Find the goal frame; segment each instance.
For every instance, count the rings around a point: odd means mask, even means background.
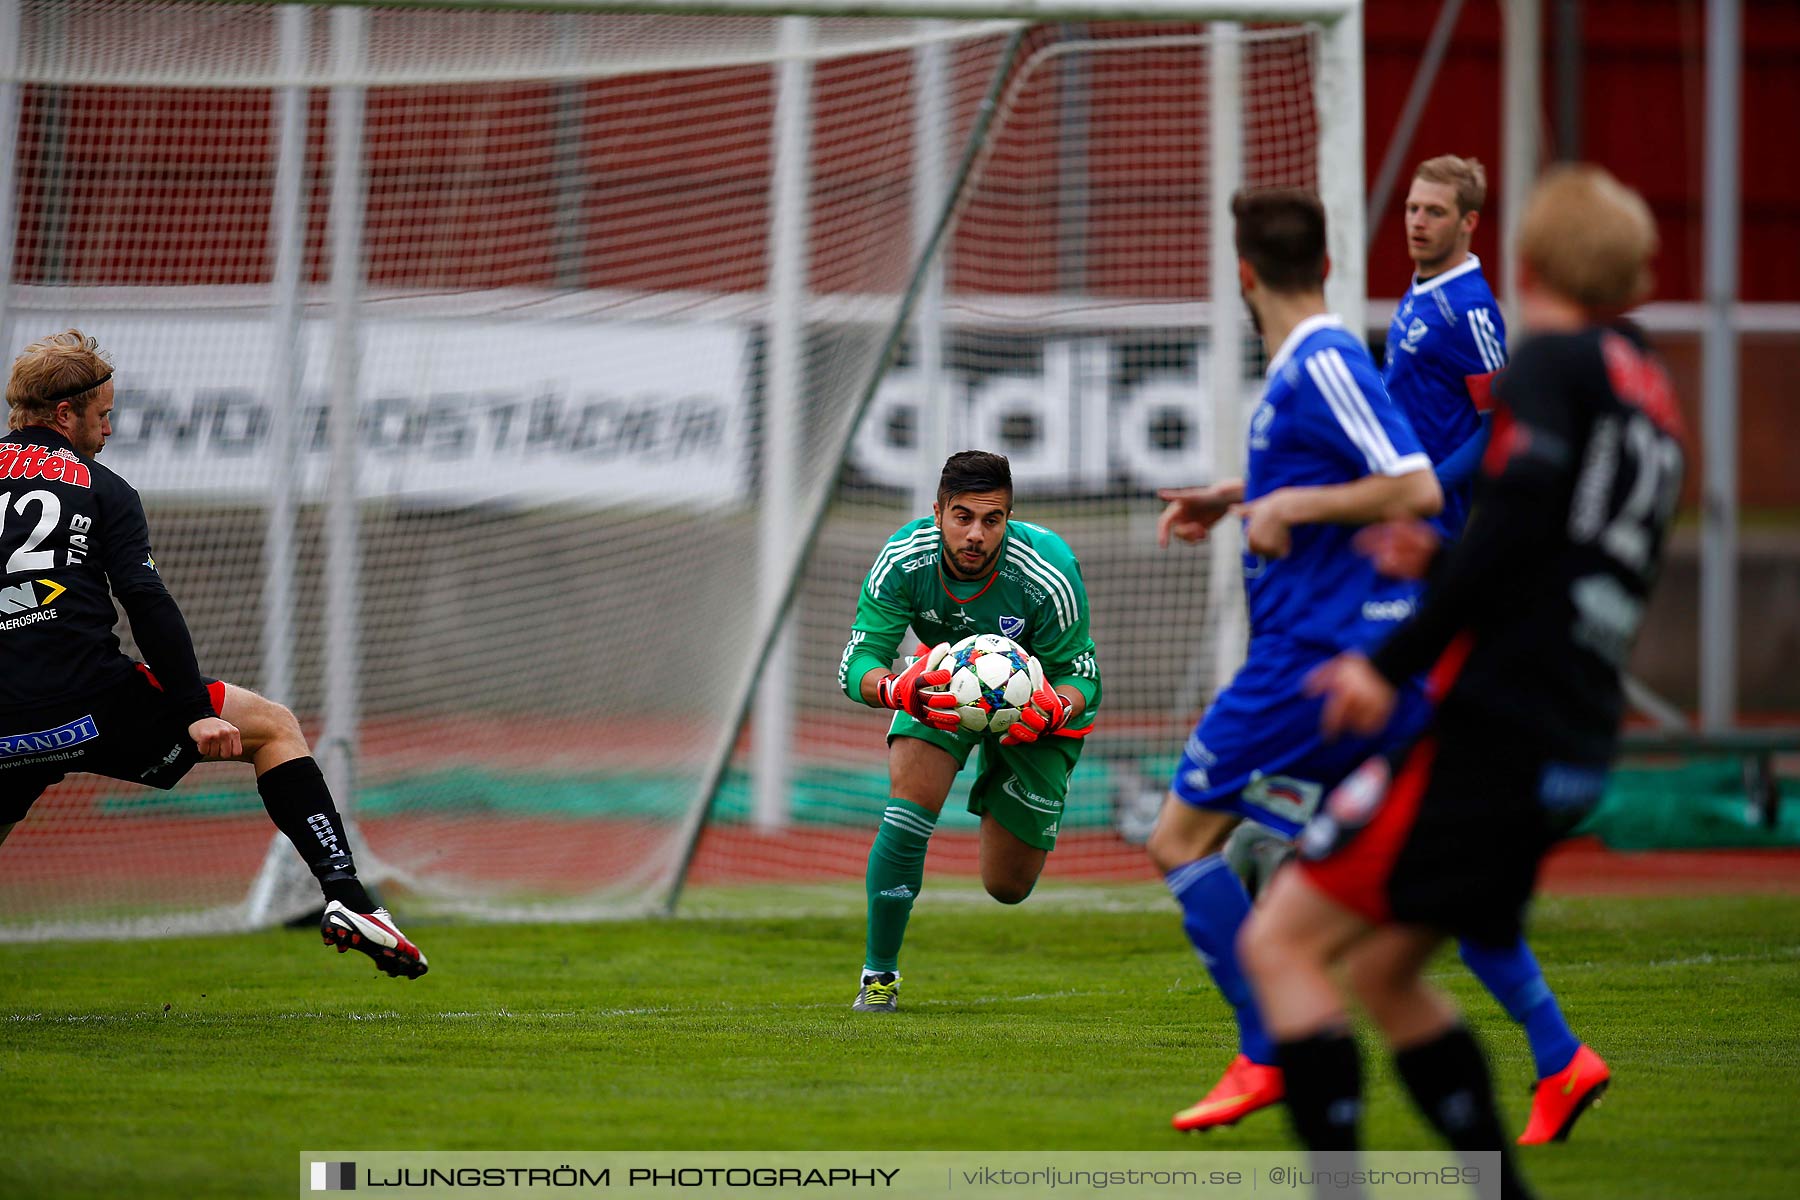
[[[943,237],[950,229],[1028,25],[1087,20],[1188,20],[1215,23],[1215,33],[1230,40],[1242,21],[1316,22],[1323,30],[1314,97],[1319,129],[1318,174],[1322,199],[1331,217],[1326,248],[1332,267],[1326,286],[1327,305],[1353,329],[1364,328],[1366,294],[1361,1],[1274,0],[1263,4],[1192,2],[1188,0],[1133,0],[1122,7],[1070,0],[839,0],[786,3],[780,0],[742,0],[720,4],[696,0],[656,0],[643,4],[557,0],[549,6],[561,10],[807,16],[869,16],[1021,20],[999,62],[978,119],[912,270],[902,301],[837,449],[830,482],[808,512],[771,608],[763,618],[745,677],[736,690],[735,717],[724,729],[706,775],[703,793],[684,830],[680,864],[662,908],[667,916],[675,913],[742,729],[759,694],[758,663],[784,663],[788,656],[776,654],[806,566],[848,462],[850,446],[914,318]],[[1215,667],[1217,679],[1227,678],[1241,660],[1242,600],[1225,605]],[[1229,405],[1219,405],[1214,418],[1226,417],[1215,430],[1216,466],[1224,473],[1241,472],[1242,432]],[[1232,261],[1230,187],[1214,187],[1212,197],[1212,262]],[[1241,179],[1240,138],[1213,138],[1213,180]],[[1210,323],[1216,344],[1234,344],[1240,332],[1237,305],[1214,295]],[[785,720],[763,721],[758,753],[791,744],[791,731]],[[1215,569],[1235,564],[1239,547],[1229,531],[1210,546]],[[1214,394],[1231,381],[1227,355],[1212,356]],[[1234,67],[1214,74],[1215,99],[1237,82]],[[777,679],[772,693],[783,697],[788,691]]]
[[[949,229],[1023,33],[1033,25],[1086,21],[1209,21],[1227,39],[1241,22],[1309,23],[1320,29],[1314,100],[1318,129],[1317,176],[1330,221],[1327,302],[1354,328],[1362,328],[1366,296],[1364,261],[1362,0],[716,0],[298,0],[283,6],[283,21],[308,8],[331,10],[335,58],[328,75],[304,78],[303,53],[290,56],[294,82],[280,90],[284,152],[281,174],[290,178],[306,88],[328,90],[333,175],[328,184],[334,374],[330,382],[331,474],[324,546],[333,583],[326,595],[326,620],[336,629],[355,631],[359,563],[358,500],[346,481],[355,473],[354,406],[359,384],[355,329],[364,300],[360,258],[364,193],[358,173],[365,85],[356,81],[361,49],[360,10],[511,11],[589,15],[902,18],[963,23],[1004,21],[1017,25],[972,136],[917,253],[899,312],[881,338],[884,349],[860,391],[831,468],[834,481],[846,470],[851,442],[913,320],[939,244]],[[759,685],[757,668],[777,647],[836,484],[824,488],[805,513],[785,514],[791,536],[779,567],[765,583],[763,607],[742,679],[733,680],[732,718],[720,730],[705,775],[706,787],[682,826],[680,868],[657,908],[673,913]],[[347,818],[354,821],[359,719],[355,636],[332,639],[319,756]],[[264,616],[264,690],[283,700],[291,676],[285,611],[294,603],[290,556],[294,505],[291,480],[276,480],[264,560],[271,607]],[[19,82],[7,49],[17,38],[0,38],[0,202],[11,213]],[[291,325],[302,291],[293,250],[305,213],[293,207],[277,214],[275,305]],[[263,925],[283,915],[274,899],[299,865],[277,838],[253,884],[245,908],[246,925]],[[1212,195],[1212,261],[1230,262],[1229,185]],[[1208,319],[1219,345],[1240,337],[1242,318],[1235,296],[1215,296]],[[11,220],[0,229],[0,331],[11,324]],[[1241,179],[1240,138],[1214,138],[1214,180]],[[1233,412],[1216,437],[1222,470],[1235,470],[1243,448]],[[290,354],[274,363],[273,395],[299,390]],[[18,27],[19,0],[0,0],[0,32]],[[791,728],[779,724],[758,746],[791,744]],[[1213,547],[1215,561],[1235,560],[1236,546],[1226,536]],[[1227,671],[1239,654],[1221,637],[1219,671]],[[1235,74],[1213,80],[1215,89],[1236,86]],[[238,7],[258,0],[205,0]],[[364,866],[378,880],[384,873],[379,863]]]

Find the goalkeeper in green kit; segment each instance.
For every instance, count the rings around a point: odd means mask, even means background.
[[[898,953],[922,879],[927,843],[956,776],[973,752],[979,755],[968,808],[980,816],[979,862],[984,887],[1000,903],[1018,904],[1030,894],[1056,841],[1070,779],[1100,699],[1101,686],[1080,566],[1064,540],[1046,528],[1011,519],[1012,480],[1005,456],[966,450],[946,460],[931,517],[910,522],[887,540],[864,582],[838,683],[852,700],[896,711],[888,735],[891,796],[868,859],[868,943],[854,1010],[892,1013],[898,1001]],[[1029,653],[1034,690],[1018,721],[1002,734],[969,732],[960,726],[952,697],[936,689],[949,682],[952,672],[941,665],[951,644],[975,634],[998,634],[1019,644]],[[891,668],[908,625],[927,642],[897,675]]]

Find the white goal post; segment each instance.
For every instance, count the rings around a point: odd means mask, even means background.
[[[1039,2],[496,2],[251,4],[230,0],[0,0],[0,110],[0,331],[9,349],[71,323],[97,335],[118,361],[120,431],[105,460],[144,493],[159,561],[194,630],[204,671],[266,690],[300,712],[356,835],[363,871],[409,911],[559,920],[672,909],[687,882],[753,887],[846,876],[845,847],[862,840],[880,729],[830,686],[863,569],[934,478],[945,445],[1015,446],[1021,513],[1066,533],[1087,571],[1116,740],[1092,746],[1090,837],[1071,836],[1074,876],[1132,870],[1127,795],[1236,653],[1231,556],[1163,563],[1142,553],[1155,485],[1233,468],[1254,364],[1229,262],[1229,194],[1243,182],[1315,185],[1330,212],[1330,303],[1358,328],[1364,306],[1361,3]],[[263,821],[245,771],[206,766],[167,797],[88,779],[54,788],[0,849],[0,938],[162,933],[266,924],[305,911],[312,882]],[[955,820],[933,846],[958,854]]]

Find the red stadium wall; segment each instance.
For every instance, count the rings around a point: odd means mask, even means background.
[[[756,248],[767,223],[770,72],[745,68],[581,84],[375,90],[369,97],[369,283],[378,288],[582,287],[760,289],[767,268]],[[15,282],[102,285],[249,284],[266,279],[271,156],[266,92],[24,88]],[[1700,295],[1704,0],[1584,0],[1581,150],[1647,193],[1664,235],[1657,299],[1694,301]],[[1139,80],[1097,69],[1091,79],[1088,202],[1081,284],[1090,293],[1172,299],[1206,292],[1203,201],[1190,181],[1203,170],[1204,77],[1158,79],[1154,115],[1132,93]],[[1781,151],[1800,106],[1800,6],[1789,0],[1745,0],[1743,297],[1749,301],[1800,302],[1800,157]],[[864,129],[909,119],[910,57],[900,53],[826,65],[818,71],[813,288],[822,291],[870,283],[833,217],[847,206],[885,205],[897,233],[908,228],[911,164],[906,154],[874,159]],[[1042,294],[1057,289],[1059,266],[1041,251],[1060,220],[1054,73],[1026,92],[957,237],[953,288]],[[1500,24],[1497,0],[1468,4],[1407,159],[1453,150],[1499,165]],[[1787,383],[1800,369],[1800,346],[1791,338],[1747,341],[1743,369],[1744,501],[1751,506],[1800,506],[1800,477],[1787,468],[1800,414]],[[1370,0],[1366,11],[1368,167],[1374,175],[1438,7],[1409,0]],[[325,281],[326,96],[312,101],[309,276]],[[1403,186],[1374,223],[1370,292],[1397,295],[1409,269],[1398,232]],[[1676,339],[1669,345],[1692,409],[1693,346]],[[1477,249],[1491,251],[1506,196],[1496,187]],[[557,160],[573,154],[578,186],[557,205]],[[572,106],[579,134],[572,152],[557,118],[558,101]],[[1553,112],[1552,48],[1545,46],[1545,135]],[[968,70],[956,86],[980,91],[983,72]],[[1141,33],[1137,26],[1098,26],[1098,36]]]
[[[1694,300],[1701,295],[1705,0],[1582,0],[1581,157],[1602,163],[1647,195],[1663,235],[1657,299]],[[1800,104],[1800,6],[1789,0],[1746,0],[1744,10],[1742,295],[1748,301],[1800,302],[1800,157],[1772,149],[1786,145]],[[1440,152],[1475,154],[1496,171],[1500,160],[1501,35],[1499,5],[1492,0],[1466,5],[1439,78],[1412,144],[1409,163]],[[1388,142],[1438,6],[1391,0],[1369,0],[1366,12],[1368,167],[1371,179]],[[1383,281],[1406,276],[1404,245],[1396,236],[1379,239],[1371,258],[1371,292],[1384,295]],[[1543,62],[1545,147],[1554,155],[1554,51],[1547,44]],[[1491,246],[1507,198],[1495,186],[1485,241]],[[1372,219],[1398,230],[1403,196],[1398,193],[1386,212]]]

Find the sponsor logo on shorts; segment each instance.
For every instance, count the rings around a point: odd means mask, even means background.
[[[0,757],[12,758],[56,751],[66,751],[70,747],[95,739],[100,735],[92,715],[84,715],[76,720],[55,728],[31,733],[0,736]]]
[[[1025,630],[1025,621],[1022,617],[1007,615],[1001,615],[998,619],[998,626],[1000,634],[1010,639],[1017,639]]]
[[[1321,812],[1305,825],[1295,843],[1301,857],[1311,861],[1316,861],[1327,857],[1339,843],[1343,832],[1328,812]]]
[[[0,759],[0,770],[18,767],[36,767],[49,763],[82,758],[85,751],[77,749],[58,753],[36,755],[25,758]]]
[[[1063,807],[1061,802],[1051,800],[1021,787],[1016,778],[1009,778],[1002,785],[1002,791],[1030,809],[1051,813],[1060,813]]]
[[[1317,808],[1323,795],[1323,788],[1316,782],[1278,775],[1264,775],[1259,772],[1254,772],[1241,793],[1244,801],[1272,814],[1298,824],[1305,822]]]
[[[163,769],[173,764],[181,755],[187,743],[178,743],[172,747],[156,764],[140,774],[140,779],[146,779]]]
[[[1539,782],[1539,800],[1544,807],[1553,810],[1588,808],[1598,804],[1604,791],[1608,773],[1604,767],[1552,762],[1545,766]]]
[[[1397,599],[1388,601],[1369,601],[1364,603],[1361,610],[1362,619],[1366,621],[1402,621],[1410,617],[1414,610],[1414,602],[1409,599]]]
[[[1193,791],[1204,792],[1211,790],[1211,785],[1208,770],[1202,767],[1197,767],[1187,771],[1183,777],[1184,784]]]
[[[1349,829],[1357,829],[1368,823],[1379,807],[1388,790],[1391,774],[1387,759],[1378,756],[1364,763],[1330,793],[1325,802],[1326,810],[1335,821]]]

